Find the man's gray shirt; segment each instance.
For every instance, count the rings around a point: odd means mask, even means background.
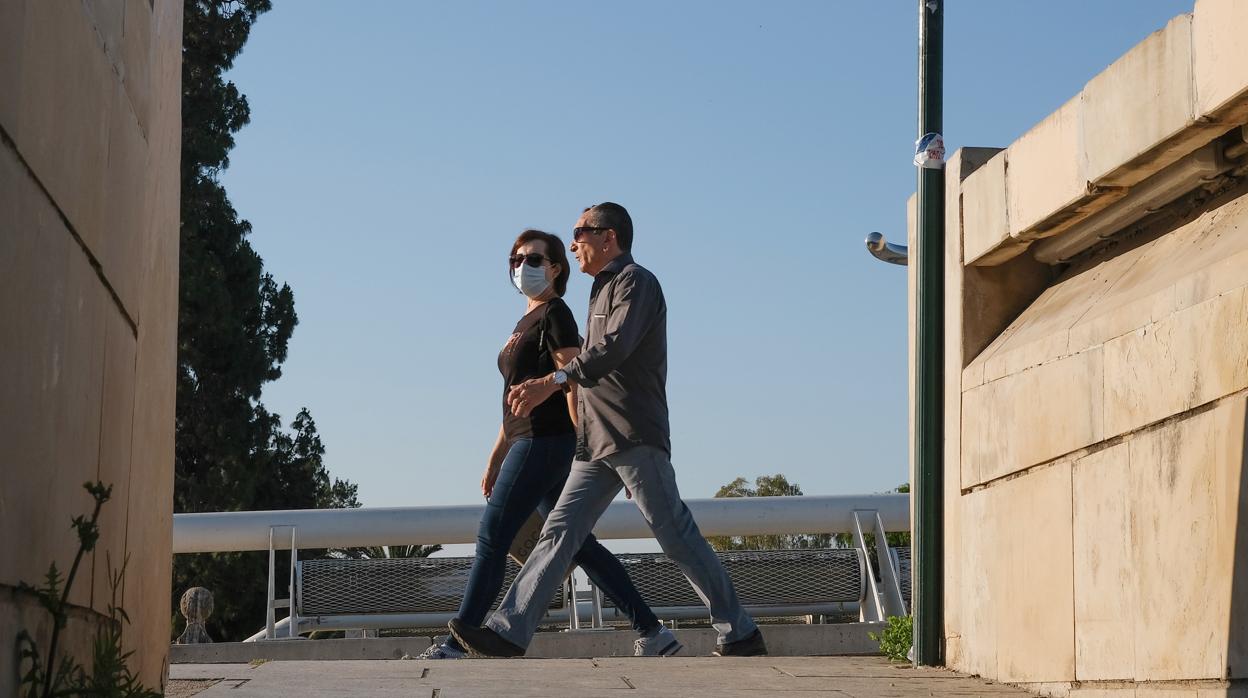
[[[613,259],[595,278],[590,295],[590,311],[582,352],[562,369],[580,387],[578,394],[577,459],[585,461],[599,460],[637,445],[650,445],[661,449],[670,455],[670,428],[665,386],[667,369],[666,306],[660,283],[651,272],[635,263],[628,253]]]

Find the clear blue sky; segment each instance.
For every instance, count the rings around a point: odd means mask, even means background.
[[[870,259],[861,241],[873,229],[904,239],[904,202],[914,188],[917,2],[372,2],[357,4],[303,0],[279,2],[260,21],[230,77],[250,99],[253,122],[239,134],[224,182],[270,272],[293,287],[299,319],[282,379],[266,388],[263,401],[287,420],[307,405],[322,433],[332,474],[357,482],[366,507],[479,502],[479,477],[498,428],[502,385],[494,359],[524,307],[508,283],[504,259],[517,232],[533,226],[567,236],[582,206],[609,199],[629,207],[636,224],[635,257],[658,274],[667,294],[674,461],[684,497],[706,497],[736,477],[782,472],[811,495],[887,491],[907,479],[905,271]],[[1063,1],[957,0],[946,11],[945,129],[947,145],[1005,146],[1078,91],[1086,81],[1173,16],[1191,10],[1191,0]],[[590,281],[575,271],[566,299],[582,320]]]

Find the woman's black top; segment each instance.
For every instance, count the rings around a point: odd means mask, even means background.
[[[505,438],[510,442],[521,438],[556,435],[575,432],[569,415],[566,396],[563,391],[558,391],[531,412],[527,418],[512,415],[506,404],[506,396],[511,387],[526,380],[545,376],[555,370],[553,352],[559,349],[580,346],[578,328],[570,309],[561,298],[555,298],[527,313],[518,323],[498,357],[498,367],[504,379],[503,402]]]

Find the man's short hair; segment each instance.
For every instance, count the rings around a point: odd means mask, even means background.
[[[625,208],[617,203],[609,202],[604,202],[586,208],[583,212],[587,214],[587,222],[594,227],[609,228],[615,231],[619,247],[625,252],[630,252],[633,239],[633,226],[631,217]]]

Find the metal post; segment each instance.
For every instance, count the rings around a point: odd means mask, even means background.
[[[919,0],[919,144],[915,162],[919,167],[917,197],[918,221],[917,320],[915,429],[916,468],[914,488],[915,522],[916,588],[914,628],[915,664],[921,666],[943,665],[943,556],[942,525],[943,425],[944,187],[942,119],[943,47],[943,0]]]

